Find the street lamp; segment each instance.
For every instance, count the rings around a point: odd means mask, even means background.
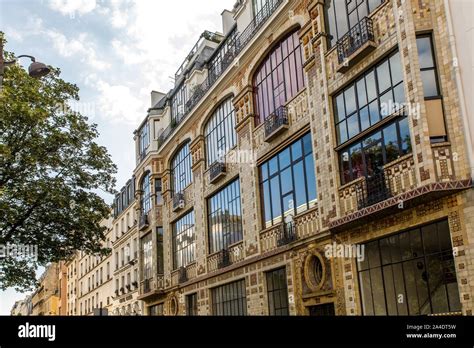
[[[52,70],[42,62],[37,62],[35,57],[28,55],[21,55],[17,57],[10,61],[5,61],[3,55],[3,41],[0,36],[0,89],[2,88],[4,71],[5,68],[14,64],[18,61],[19,58],[30,58],[32,62],[28,69],[29,76],[36,78],[40,78],[47,75]]]

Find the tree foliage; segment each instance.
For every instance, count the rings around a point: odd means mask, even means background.
[[[77,249],[96,254],[108,253],[100,245],[105,236],[105,228],[100,222],[110,215],[110,207],[97,193],[101,191],[113,193],[116,169],[106,149],[95,142],[98,136],[97,125],[88,123],[88,118],[67,108],[68,102],[80,100],[78,86],[61,80],[59,69],[53,69],[49,75],[39,80],[31,78],[22,67],[16,65],[6,68],[0,99],[0,245],[33,245],[38,247],[38,260],[27,260],[11,257],[0,259],[0,289],[14,286],[17,290],[26,290],[35,285],[35,269],[39,266],[70,257]]]

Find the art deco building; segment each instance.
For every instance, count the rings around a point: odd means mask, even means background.
[[[240,0],[231,11],[223,11],[223,35],[205,32],[176,73],[174,89],[167,93],[152,92],[152,106],[136,133],[137,165],[134,172],[140,253],[139,299],[144,300],[146,315],[369,315],[472,314],[474,303],[474,218],[472,116],[466,88],[472,85],[470,66],[471,54],[461,44],[468,34],[468,19],[453,21],[452,15],[463,13],[463,5],[441,0],[299,0]]]
[[[138,226],[135,209],[135,181],[133,177],[120,191],[115,197],[114,206],[112,254],[113,266],[113,271],[114,297],[111,314],[114,315],[141,315],[143,310],[141,301],[138,301],[139,275],[138,254],[139,250],[138,243]]]

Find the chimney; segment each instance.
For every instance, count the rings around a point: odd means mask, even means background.
[[[166,96],[166,94],[164,93],[159,92],[155,91],[151,91],[151,107],[153,108],[162,98]]]
[[[223,32],[224,36],[227,35],[235,23],[235,21],[233,17],[233,12],[232,12],[228,10],[224,10],[221,14],[222,20]]]

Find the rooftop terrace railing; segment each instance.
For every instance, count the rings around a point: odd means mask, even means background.
[[[201,84],[195,87],[185,105],[183,117],[171,124],[160,133],[157,140],[159,149],[173,133],[176,128],[186,119],[189,114],[233,62],[238,54],[241,52],[254,37],[280,5],[285,1],[283,0],[268,0],[265,4],[249,24],[242,32],[232,36],[231,41],[224,45],[219,45],[220,49],[227,49],[223,59],[219,60],[220,67],[215,67],[212,69],[213,73],[208,74],[207,79]]]

